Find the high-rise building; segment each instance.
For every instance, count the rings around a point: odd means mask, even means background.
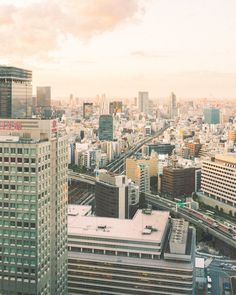
[[[0,118],[26,118],[26,117],[30,118],[32,114],[31,110],[32,104],[32,71],[14,67],[0,66]]]
[[[161,191],[162,193],[167,195],[172,198],[180,197],[186,195],[191,195],[194,191],[195,193],[195,174],[196,168],[192,167],[172,166],[172,165],[163,168],[163,173],[161,181]]]
[[[177,116],[178,115],[178,111],[177,104],[176,96],[172,91],[170,98],[169,113],[170,111],[170,118],[173,118]]]
[[[149,169],[150,171],[149,165],[147,165],[140,163],[139,165],[138,163],[135,169],[135,184],[137,184],[140,190],[140,192],[150,192],[150,174]]]
[[[140,112],[147,113],[149,112],[149,93],[147,92],[139,92],[138,95],[138,108]]]
[[[112,115],[116,115],[117,113],[121,113],[122,111],[122,101],[112,101],[114,102],[110,102],[109,107],[109,114]]]
[[[99,140],[113,140],[113,117],[110,115],[101,115],[99,118]]]
[[[17,295],[22,294],[33,295],[38,294],[63,295],[67,294],[67,179],[68,143],[64,128],[60,128],[56,120],[10,119],[0,119],[0,180],[0,205],[1,209],[0,222],[0,243],[1,247],[0,264],[0,294],[6,294]]]
[[[192,295],[195,288],[194,273],[195,230],[189,226],[188,222],[176,219],[170,219],[169,212],[163,211],[144,210],[138,210],[133,219],[119,219],[88,216],[82,216],[82,214],[69,213],[68,220],[68,288],[69,294],[106,294],[113,295],[117,294],[128,295],[160,294],[179,295],[181,294]]]
[[[214,107],[210,108],[205,108],[204,111],[204,122],[207,124],[219,124],[220,122],[220,110],[217,108],[213,108]]]
[[[90,103],[86,102],[88,103],[83,103],[83,118],[85,119],[89,119],[93,114],[93,103]]]
[[[199,193],[201,200],[208,205],[213,207],[226,213],[230,213],[236,217],[236,154],[231,153],[229,154],[217,155],[210,161],[203,161],[202,165],[201,184],[201,189],[202,193]]]
[[[95,188],[96,216],[104,217],[123,218],[131,218],[137,209],[139,201],[139,192],[138,187],[133,184],[129,182],[127,176],[123,175],[117,175],[110,173],[105,170],[99,173],[99,179],[96,183]]]
[[[43,108],[50,108],[51,106],[51,87],[47,86],[45,87],[37,87],[37,106]]]

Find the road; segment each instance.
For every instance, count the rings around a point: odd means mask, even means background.
[[[145,193],[145,198],[151,205],[158,206],[173,213],[175,215],[181,217],[214,236],[222,240],[229,245],[236,248],[236,240],[233,239],[232,235],[233,234],[229,232],[229,228],[224,224],[218,222],[211,217],[208,216],[203,213],[186,207],[184,208],[178,208],[178,210],[176,213],[176,202],[168,200],[162,197],[148,193]]]
[[[107,170],[111,172],[123,174],[125,169],[124,170],[125,163],[125,159],[132,156],[134,154],[138,151],[139,151],[142,146],[156,138],[160,136],[164,131],[170,127],[170,126],[168,123],[165,127],[160,130],[153,136],[147,137],[141,140],[134,145],[128,152],[123,155],[118,159],[109,164],[108,163]]]
[[[222,260],[214,259],[207,269],[207,272],[210,277],[211,277],[212,281],[212,289],[211,294],[214,295],[222,295],[223,293],[223,284],[224,278],[229,278],[236,275],[236,271],[234,271],[228,268],[222,268],[221,263],[225,262]]]

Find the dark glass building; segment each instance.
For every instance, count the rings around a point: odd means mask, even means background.
[[[99,118],[99,140],[113,140],[113,117],[110,115],[101,115]]]
[[[0,118],[22,118],[31,117],[32,111],[32,71],[14,67],[0,66]]]

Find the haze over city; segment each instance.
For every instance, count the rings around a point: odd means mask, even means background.
[[[236,37],[234,33],[236,29],[235,13],[236,9],[236,2],[232,0],[189,1],[185,0],[176,1],[172,0],[116,0],[112,1],[104,0],[68,0],[44,1],[0,0],[0,38],[4,41],[0,49],[0,63],[33,69],[33,85],[51,84],[53,97],[68,97],[71,92],[80,97],[94,97],[98,94],[105,93],[110,97],[134,97],[139,89],[148,90],[151,98],[168,97],[170,92],[174,91],[180,97],[186,97],[231,98],[235,97]]]

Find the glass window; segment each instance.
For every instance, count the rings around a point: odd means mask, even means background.
[[[23,153],[23,149],[22,148],[18,148],[17,151],[18,154],[22,154]]]

